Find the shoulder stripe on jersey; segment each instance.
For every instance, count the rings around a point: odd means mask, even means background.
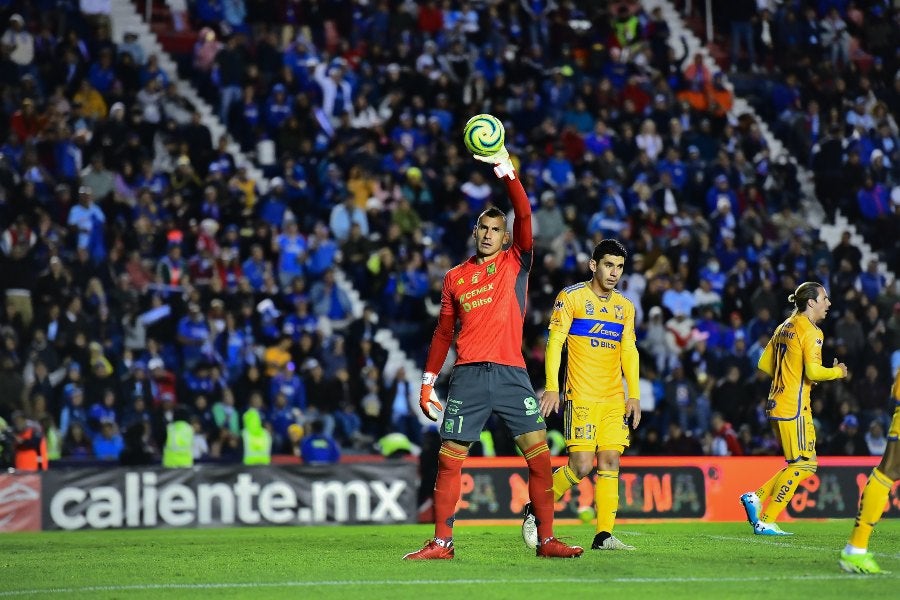
[[[584,287],[586,283],[582,282],[581,282],[574,284],[567,287],[563,289],[564,292],[569,293],[573,291]]]

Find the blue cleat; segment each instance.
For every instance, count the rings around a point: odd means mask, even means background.
[[[759,514],[761,507],[760,501],[756,493],[751,491],[744,494],[740,497],[740,501],[746,513],[748,521],[754,527],[759,520]]]
[[[768,523],[761,521],[757,521],[754,525],[754,535],[775,536],[788,536],[793,535],[793,533],[785,532],[775,523]]]

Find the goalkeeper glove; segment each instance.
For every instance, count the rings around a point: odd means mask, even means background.
[[[509,153],[504,144],[500,151],[488,156],[472,155],[477,160],[494,165],[494,173],[499,178],[510,176],[511,179],[515,179],[515,171],[510,158]]]
[[[443,409],[443,405],[439,400],[433,388],[435,382],[437,377],[434,373],[427,372],[423,373],[421,390],[420,395],[420,407],[424,415],[433,421],[437,421]]]

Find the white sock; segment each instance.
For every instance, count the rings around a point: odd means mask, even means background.
[[[844,552],[851,555],[859,555],[867,553],[867,549],[863,548],[858,548],[848,543],[845,547]]]

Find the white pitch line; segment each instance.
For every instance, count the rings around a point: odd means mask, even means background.
[[[205,590],[271,588],[307,588],[320,586],[331,587],[429,586],[442,583],[442,580],[430,579],[426,580],[362,580],[358,581],[342,580],[267,582],[141,584],[109,586],[93,586],[0,591],[0,597],[8,597],[47,594],[68,594],[90,592],[113,592],[171,590]],[[815,575],[760,576],[756,577],[666,577],[654,578],[650,577],[574,578],[511,579],[507,580],[489,579],[458,579],[446,580],[456,585],[521,584],[575,583],[586,584],[596,583],[647,584],[695,583],[733,583],[778,582],[863,579],[870,577],[850,574],[820,574]],[[900,575],[882,573],[876,579],[900,579]]]
[[[830,548],[793,544],[787,541],[775,541],[775,539],[786,539],[775,536],[757,536],[749,533],[747,537],[739,536],[707,535],[702,535],[702,537],[724,541],[738,541],[749,542],[769,546],[773,546],[786,547],[799,550],[805,550],[819,552],[832,552],[837,556],[843,548],[840,547],[836,548]],[[879,552],[872,552],[873,555],[887,558],[900,559],[900,554]],[[787,536],[790,538],[795,536]]]

